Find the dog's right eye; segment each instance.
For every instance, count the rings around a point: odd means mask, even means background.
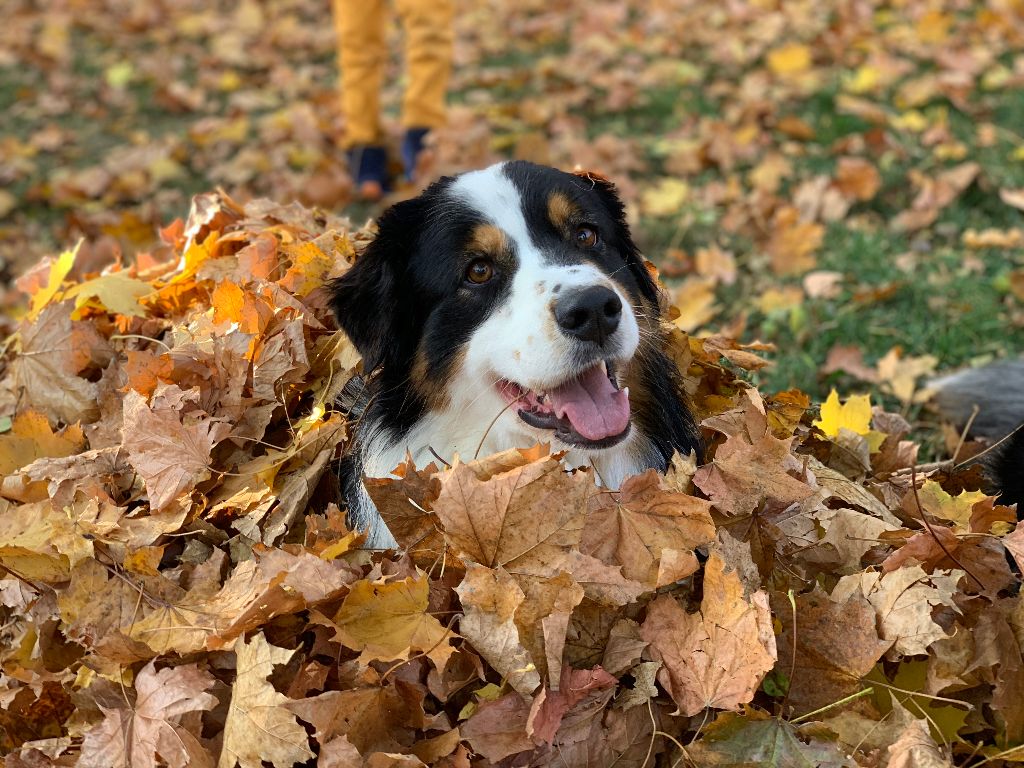
[[[474,284],[482,284],[487,282],[493,278],[494,274],[494,269],[492,264],[488,259],[478,258],[469,263],[466,273],[466,280]]]

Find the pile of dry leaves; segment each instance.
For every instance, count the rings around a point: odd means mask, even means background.
[[[728,370],[763,364],[754,352],[719,337],[696,341],[677,331],[673,347],[710,443],[708,464],[678,456],[669,474],[631,477],[618,493],[599,489],[588,471],[567,473],[542,445],[443,468],[402,466],[393,478],[370,481],[371,494],[403,547],[401,552],[367,553],[337,507],[332,463],[346,447],[347,424],[331,405],[359,358],[328,318],[325,281],[342,271],[369,234],[319,213],[257,201],[241,207],[220,193],[196,197],[190,217],[163,230],[164,248],[111,265],[85,245],[40,265],[19,282],[31,302],[6,343],[0,389],[0,742],[8,766],[421,766],[875,766],[1004,765],[1024,758],[1024,609],[1006,553],[1024,561],[1024,530],[1015,531],[1016,513],[974,490],[974,476],[912,470],[918,455],[903,418],[871,408],[868,397],[832,398],[816,414],[800,391],[764,398]]]

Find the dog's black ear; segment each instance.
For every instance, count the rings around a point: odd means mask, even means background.
[[[645,260],[633,240],[626,218],[625,207],[621,200],[613,183],[603,175],[594,171],[580,170],[573,173],[590,184],[593,192],[597,193],[615,221],[617,244],[623,253],[630,270],[638,284],[642,296],[655,306],[659,306],[660,298],[660,291],[653,277],[645,265]]]
[[[384,212],[378,222],[378,233],[352,267],[332,283],[330,304],[340,327],[347,334],[362,356],[365,373],[398,361],[409,341],[403,338],[404,319],[412,314],[410,307],[403,306],[402,295],[409,257],[415,247],[422,220],[422,206],[418,198],[396,204]]]

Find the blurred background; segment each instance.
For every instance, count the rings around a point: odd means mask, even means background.
[[[1024,330],[1024,1],[899,0],[457,0],[447,125],[428,138],[429,153],[419,182],[511,157],[598,171],[619,184],[641,247],[658,266],[682,312],[675,322],[685,330],[774,343],[773,366],[751,374],[768,391],[798,387],[820,400],[833,385],[846,390],[869,386],[915,414],[921,383],[931,372],[1021,352]],[[357,200],[344,150],[346,123],[340,107],[336,41],[329,0],[151,0],[4,0],[0,39],[0,253],[4,282],[84,236],[95,250],[132,254],[152,246],[158,228],[187,213],[190,195],[220,186],[237,199],[265,196],[342,213],[360,227],[388,202],[416,192],[407,184],[376,205]],[[392,22],[383,102],[388,144],[402,139],[396,117],[402,93],[401,28]]]

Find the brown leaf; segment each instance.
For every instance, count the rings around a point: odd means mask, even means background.
[[[772,234],[766,248],[771,260],[772,269],[775,274],[784,275],[802,274],[816,267],[815,251],[821,246],[825,230],[822,225],[810,222],[800,221],[798,209],[788,206],[778,210],[772,223]]]
[[[691,562],[693,570],[686,572],[686,567],[667,569],[667,582],[660,581],[659,572],[665,550],[688,552],[713,540],[716,532],[710,516],[710,502],[669,490],[665,482],[655,470],[629,478],[622,485],[618,493],[600,492],[591,497],[590,510],[580,546],[582,551],[610,564],[621,565],[624,577],[657,588],[688,575],[697,569],[696,559]],[[678,561],[679,552],[672,553],[673,562]]]
[[[923,720],[915,720],[905,728],[897,741],[888,747],[888,768],[951,768],[952,764],[943,754],[931,736],[927,722]]]
[[[433,509],[443,524],[445,537],[459,556],[492,568],[503,566],[509,571],[551,575],[565,562],[568,550],[578,544],[582,530],[587,500],[593,487],[593,479],[585,472],[567,473],[558,460],[550,456],[530,461],[514,450],[500,454],[497,466],[492,459],[464,464],[459,462],[441,477],[442,487]]]
[[[815,490],[787,472],[800,470],[800,462],[790,454],[791,439],[780,440],[767,433],[751,443],[739,436],[729,437],[718,450],[712,463],[700,468],[694,477],[694,484],[710,497],[716,508],[727,514],[734,515],[750,514],[767,499],[786,505],[808,498]]]
[[[103,721],[86,732],[77,765],[83,768],[140,768],[147,766],[165,765],[171,768],[213,768],[213,758],[196,735],[182,724],[182,717],[190,713],[213,709],[218,703],[216,697],[206,692],[215,682],[213,677],[193,664],[156,670],[152,660],[139,672],[134,685],[135,696],[132,702],[125,701],[121,707],[109,708],[100,705],[105,717]]]
[[[510,693],[495,701],[482,704],[476,712],[460,728],[463,738],[470,744],[474,751],[492,762],[497,762],[511,755],[517,754],[534,748],[535,744],[528,736],[526,730],[530,709],[518,694]]]
[[[152,509],[158,511],[165,508],[181,495],[210,477],[210,460],[212,448],[232,431],[230,425],[204,418],[205,414],[186,415],[175,407],[176,403],[147,403],[145,398],[133,390],[126,393],[124,405],[124,447],[128,454],[128,460],[144,480]],[[172,385],[171,397],[176,398],[184,393]]]
[[[332,690],[313,697],[285,702],[284,707],[314,726],[316,742],[324,744],[343,736],[363,755],[376,751],[400,751],[405,743],[411,742],[411,728],[421,724],[422,709],[409,695],[404,696],[394,685],[376,686],[349,690]]]
[[[888,556],[881,565],[882,573],[890,573],[913,563],[920,563],[929,574],[938,569],[948,570],[960,568],[967,570],[965,590],[972,593],[978,591],[994,599],[1000,591],[1011,586],[1016,580],[1007,563],[1003,549],[994,540],[958,537],[950,528],[934,524],[931,529],[914,534],[895,552]]]
[[[20,330],[20,351],[11,364],[14,384],[23,395],[26,403],[39,409],[55,422],[71,423],[93,421],[98,417],[97,396],[97,384],[78,375],[84,367],[81,355],[88,361],[92,345],[100,345],[95,330],[90,334],[82,323],[72,323],[70,301],[45,307],[34,322],[24,320]]]
[[[305,552],[294,554],[278,549],[257,550],[253,558],[240,564],[214,595],[202,587],[156,607],[130,625],[129,634],[142,640],[157,652],[186,654],[205,648],[216,649],[229,645],[237,636],[262,625],[274,617],[297,612],[344,594],[359,574],[341,561],[327,561]]]
[[[705,567],[704,593],[700,613],[688,614],[670,595],[660,595],[648,608],[647,617],[641,627],[642,638],[650,643],[653,657],[664,665],[657,676],[684,715],[692,716],[706,708],[735,709],[751,701],[763,676],[776,662],[776,649],[767,596],[762,590],[746,597],[741,583],[735,572],[727,572],[720,555],[713,551]]]
[[[462,583],[456,589],[462,603],[464,614],[459,624],[459,633],[472,644],[473,648],[523,696],[530,696],[542,682],[535,662],[521,641],[519,631],[514,619],[517,610],[526,598],[523,591],[503,569],[493,570],[470,563]]]
[[[592,691],[616,687],[617,679],[599,667],[589,670],[576,670],[567,666],[562,668],[561,679],[557,690],[545,690],[534,699],[526,725],[526,733],[536,741],[552,744],[566,713],[580,702]]]
[[[416,469],[410,456],[407,461],[397,467],[390,478],[364,478],[364,483],[367,491],[392,534],[404,550],[410,554],[420,566],[429,567],[444,553],[445,549],[438,518],[432,511],[441,489],[437,466],[433,463],[422,469]]]
[[[777,614],[783,630],[777,639],[779,660],[776,669],[791,676],[788,699],[796,714],[805,713],[839,700],[861,689],[861,678],[870,672],[890,645],[877,634],[874,608],[861,596],[853,595],[841,602],[834,601],[820,589],[796,596],[795,618],[788,601],[782,596],[777,602]],[[794,666],[794,633],[796,640],[796,660]]]
[[[276,690],[267,679],[273,672],[274,665],[286,664],[295,652],[274,646],[266,641],[262,633],[258,633],[247,643],[244,637],[239,637],[234,646],[237,674],[224,727],[224,740],[218,768],[258,768],[266,761],[279,768],[289,767],[314,756],[308,747],[306,733],[286,706],[290,700]]]
[[[876,167],[863,158],[851,157],[840,157],[837,163],[836,176],[836,184],[842,194],[849,198],[860,201],[867,201],[874,197],[881,185],[881,177]]]
[[[872,572],[849,575],[840,579],[832,593],[832,601],[842,602],[855,595],[863,595],[875,610],[881,629],[881,636],[892,644],[890,654],[903,655],[927,654],[928,645],[934,641],[946,637],[946,632],[932,618],[932,607],[943,606],[958,612],[952,596],[957,592],[956,584],[962,572],[928,575],[917,565],[903,567],[884,575]]]

